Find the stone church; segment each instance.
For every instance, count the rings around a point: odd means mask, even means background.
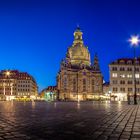
[[[60,70],[57,76],[57,86],[59,94],[59,99],[62,100],[78,100],[76,101],[83,100],[91,100],[99,98],[99,96],[101,96],[103,92],[102,90],[104,89],[102,88],[103,82],[103,78],[102,74],[100,70],[98,58],[96,54],[95,53],[93,65],[91,63],[90,54],[87,46],[85,46],[82,37],[83,33],[82,32],[78,26],[76,30],[74,33],[74,40],[72,46],[69,47],[66,54],[66,58],[62,60]]]

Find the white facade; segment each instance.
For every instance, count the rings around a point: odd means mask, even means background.
[[[134,84],[136,80],[136,87],[137,99],[139,99],[140,91],[140,59],[139,57],[136,61],[135,59],[135,72],[134,69],[134,60],[132,59],[119,59],[113,62],[109,65],[110,73],[110,84],[111,94],[112,100],[125,101],[127,101],[128,97],[128,96],[132,98],[133,98],[135,88]],[[135,74],[135,79],[134,76],[134,72]]]

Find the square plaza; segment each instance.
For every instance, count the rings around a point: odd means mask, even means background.
[[[129,139],[136,140],[140,139],[140,109],[139,105],[130,105],[128,106],[126,102],[83,102],[49,102],[51,103],[45,102],[14,102],[11,101],[7,102],[0,102],[0,139],[19,140],[26,140],[30,139],[41,140],[55,140],[62,139],[60,140],[71,139],[81,139],[85,140],[96,139],[106,140]]]

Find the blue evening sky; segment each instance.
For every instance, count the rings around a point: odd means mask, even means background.
[[[108,64],[112,61],[118,58],[127,57],[133,57],[133,53],[132,49],[127,41],[130,36],[131,35],[140,33],[140,0],[1,0],[0,3],[0,69],[16,69],[24,72],[25,71],[31,74],[36,80],[38,84],[40,90],[50,85],[56,85],[56,76],[60,66],[60,62],[62,58],[64,58],[68,47],[72,44],[73,40],[73,33],[76,28],[77,24],[79,24],[82,31],[85,44],[89,48],[91,55],[91,60],[93,61],[94,54],[97,52],[99,57],[101,70],[104,76],[104,78],[107,82],[109,79],[109,73]],[[137,48],[137,56],[140,56],[140,48]]]

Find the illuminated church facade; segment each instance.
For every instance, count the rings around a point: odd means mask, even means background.
[[[97,98],[102,95],[103,91],[103,77],[101,72],[97,55],[95,53],[93,65],[91,63],[90,54],[87,46],[85,46],[82,37],[83,33],[82,32],[78,26],[76,30],[74,33],[74,40],[72,46],[69,47],[66,54],[66,58],[62,60],[60,68],[60,71],[58,72],[57,79],[57,86],[59,94],[59,99],[62,100],[91,100]]]

